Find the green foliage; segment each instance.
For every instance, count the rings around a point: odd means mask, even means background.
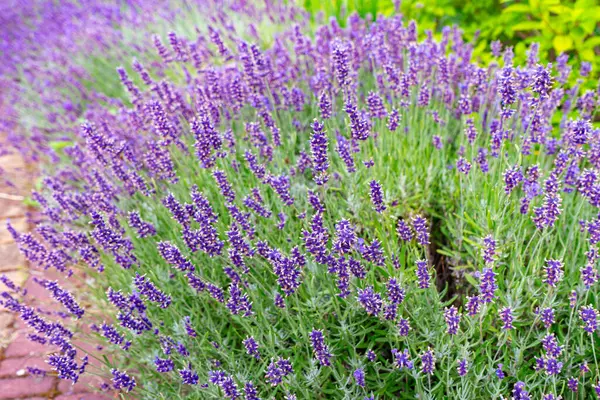
[[[423,1],[414,0],[402,1],[400,12],[408,19],[415,19],[422,30],[430,29],[438,34],[444,26],[457,24],[465,33],[465,37],[469,39],[476,38],[474,56],[484,63],[490,62],[489,46],[492,41],[499,40],[508,45],[514,46],[516,62],[522,62],[526,57],[526,50],[532,42],[540,43],[540,62],[553,61],[559,54],[564,52],[569,54],[573,64],[578,67],[581,61],[591,62],[593,66],[592,76],[596,76],[600,67],[600,5],[594,0],[561,1],[557,0],[531,0],[527,1],[497,0],[465,1],[457,0]],[[325,2],[305,0],[303,5],[314,14],[321,11],[330,16],[334,16],[342,23],[350,12],[357,11],[363,18],[368,14],[375,16],[379,14],[388,15],[397,12],[391,0],[352,0]],[[596,82],[591,82],[590,87],[594,86]]]

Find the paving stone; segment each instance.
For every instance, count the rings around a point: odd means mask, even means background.
[[[24,205],[22,200],[16,200],[4,198],[0,197],[0,216],[3,220],[9,218],[15,218],[24,217],[27,211],[27,207]],[[4,190],[0,190],[1,193],[11,194],[12,191]],[[4,220],[3,223],[4,226]]]
[[[93,393],[83,393],[79,394],[61,395],[57,397],[55,397],[55,400],[108,400],[112,398],[111,396],[101,394]]]
[[[49,377],[42,378],[36,377],[25,377],[21,378],[4,379],[0,381],[1,388],[0,393],[0,399],[5,400],[12,400],[29,396],[30,397],[39,396],[48,393],[52,390],[54,383],[54,379]]]
[[[26,267],[26,263],[18,248],[18,246],[14,243],[7,243],[5,244],[0,244],[0,273],[12,270]]]
[[[36,356],[36,357],[8,358],[0,362],[0,377],[16,377],[23,376],[27,375],[26,370],[27,367],[36,367],[41,369],[50,370],[48,365],[43,357]],[[1,387],[1,380],[0,385]]]
[[[19,269],[17,270],[12,271],[8,271],[1,273],[4,275],[9,279],[16,285],[22,288],[25,284],[29,275],[27,271],[24,269]],[[4,284],[2,284],[3,290],[4,288]]]
[[[77,383],[73,385],[70,381],[64,380],[60,380],[58,386],[58,390],[61,394],[66,395],[84,393],[92,392],[96,389],[99,388],[102,383],[102,379],[97,376],[92,375],[88,374],[82,374]]]
[[[11,313],[6,311],[0,311],[0,332],[3,332],[8,329],[11,324],[13,323],[14,319],[14,314]]]
[[[28,340],[26,336],[27,332],[25,331],[21,331],[17,333],[16,337],[7,347],[4,353],[4,358],[20,358],[30,356],[40,356],[44,354],[48,349],[48,347],[32,341]]]
[[[1,274],[5,275],[9,279],[16,285],[20,287],[24,286],[29,275],[25,269],[18,269],[20,270],[8,271]],[[4,288],[4,286],[2,283],[2,287]]]
[[[6,220],[9,219],[10,223],[17,232],[26,232],[29,230],[29,226],[25,217],[9,218],[9,215],[5,215],[3,210],[0,207],[0,244],[9,244],[14,242],[12,236],[7,228]]]

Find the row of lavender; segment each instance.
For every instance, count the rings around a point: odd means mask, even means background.
[[[88,358],[72,344],[84,323],[92,329],[80,337],[107,342],[111,362],[100,371],[113,388],[150,398],[195,396],[237,398],[393,397],[516,398],[600,395],[595,344],[598,323],[597,246],[600,236],[594,211],[598,204],[598,130],[591,125],[600,93],[562,87],[571,72],[562,55],[555,66],[538,65],[536,46],[531,47],[527,66],[513,66],[511,49],[493,45],[499,64],[483,68],[471,62],[472,45],[463,41],[458,28],[444,30],[440,42],[427,33],[419,42],[416,25],[397,16],[368,23],[352,15],[345,30],[333,22],[310,31],[306,16],[294,9],[267,8],[263,11],[281,26],[292,26],[268,39],[250,32],[263,46],[247,42],[228,19],[193,40],[170,32],[166,46],[158,36],[153,39],[162,63],[155,72],[134,61],[135,78],[120,67],[117,72],[130,97],[131,107],[114,100],[112,108],[93,107],[81,129],[81,142],[63,150],[71,163],[44,180],[44,192],[33,193],[44,214],[33,235],[11,231],[24,254],[35,266],[64,273],[66,282],[81,279],[90,287],[71,293],[53,280],[38,280],[68,312],[63,320],[51,320],[19,298],[24,292],[6,280],[2,306],[19,314],[34,331],[30,338],[58,350],[47,361],[61,378],[77,381],[88,366]],[[112,310],[99,319],[94,311],[109,303]]]

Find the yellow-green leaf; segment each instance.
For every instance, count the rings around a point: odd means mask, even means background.
[[[580,57],[584,60],[589,61],[593,61],[595,60],[595,56],[594,52],[590,49],[587,49],[580,52],[579,53]]]
[[[572,9],[571,8],[564,5],[555,5],[557,6],[553,6],[549,7],[549,10],[554,13],[559,15],[563,16],[566,14],[570,14],[572,13]]]
[[[584,44],[584,48],[588,49],[592,49],[597,46],[600,46],[600,37],[592,37],[588,39],[587,39]]]
[[[569,50],[573,48],[573,40],[571,37],[564,35],[558,35],[560,36],[556,36],[553,40],[553,46],[557,53],[560,53]]]
[[[518,23],[512,27],[513,32],[514,31],[525,31],[541,29],[543,25],[542,24],[541,22],[537,21],[524,21],[519,23]]]
[[[512,13],[510,12],[519,13],[529,13],[530,9],[529,5],[525,4],[512,4],[504,9],[502,13]]]

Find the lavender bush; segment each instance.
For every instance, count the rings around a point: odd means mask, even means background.
[[[265,9],[234,10],[194,36],[172,33],[152,39],[160,61],[150,66],[137,61],[116,71],[130,99],[96,106],[79,128],[79,139],[58,152],[63,162],[33,195],[42,215],[33,234],[11,231],[22,252],[37,268],[64,274],[64,281],[37,280],[63,308],[64,319],[29,306],[25,291],[3,278],[2,307],[19,314],[32,331],[30,339],[50,345],[49,369],[71,382],[88,372],[103,376],[108,386],[137,398],[286,398],[463,398],[600,398],[598,359],[598,279],[600,130],[593,125],[600,94],[563,86],[569,73],[564,64],[539,65],[535,46],[530,50],[527,65],[515,65],[508,47],[486,68],[471,61],[472,44],[463,42],[459,28],[445,28],[439,40],[398,15],[367,22],[352,14],[343,30],[335,21],[311,26],[306,15],[294,8],[270,6]],[[232,18],[265,15],[279,28],[274,35],[236,29]],[[77,340],[103,344],[106,357],[92,369],[88,355],[75,344]]]

